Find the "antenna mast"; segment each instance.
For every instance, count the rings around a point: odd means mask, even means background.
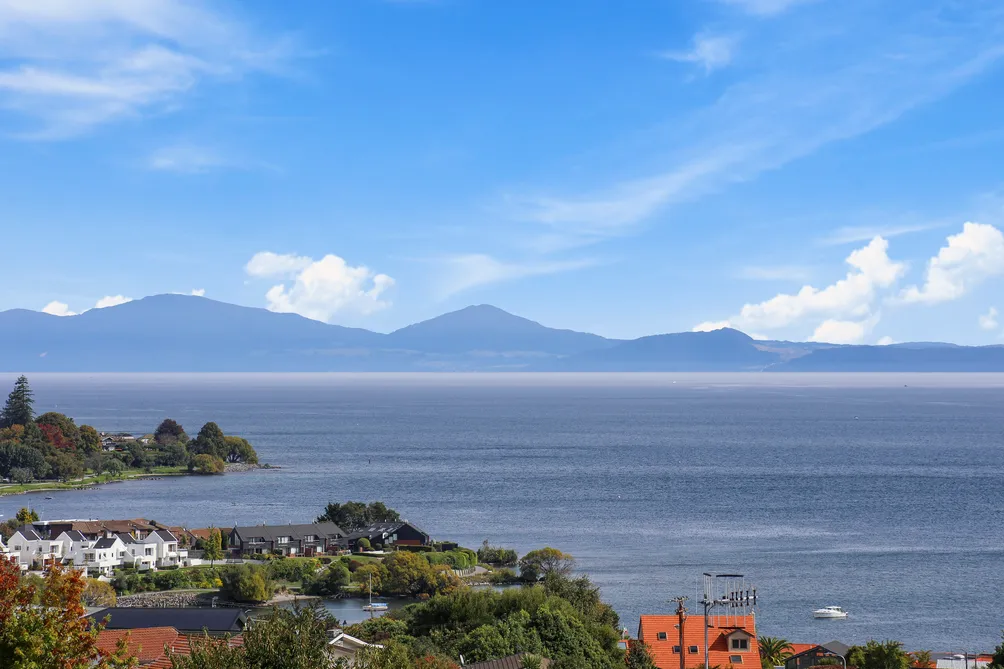
[[[704,669],[710,669],[708,630],[711,624],[710,615],[712,608],[723,608],[725,613],[718,616],[718,627],[739,626],[740,615],[744,619],[754,614],[757,603],[757,587],[747,585],[743,574],[714,574],[705,572],[703,597],[701,603],[704,609],[705,640],[704,647]]]

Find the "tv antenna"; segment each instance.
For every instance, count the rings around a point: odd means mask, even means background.
[[[720,616],[719,623],[739,625],[739,617],[745,618],[754,614],[757,603],[757,588],[747,584],[743,574],[716,574],[705,572],[703,576],[703,597],[701,601],[704,611],[704,657],[704,669],[709,669],[709,632],[711,610],[715,608],[723,609],[725,613]]]

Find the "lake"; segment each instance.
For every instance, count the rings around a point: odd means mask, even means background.
[[[998,642],[1004,623],[1004,375],[558,374],[298,374],[202,375],[32,374],[38,411],[58,410],[101,430],[149,433],[165,416],[177,419],[192,435],[209,419],[253,442],[262,460],[283,469],[242,474],[125,482],[94,489],[0,498],[0,514],[9,517],[27,503],[49,518],[146,518],[191,526],[300,522],[311,520],[330,501],[383,500],[435,537],[477,547],[485,538],[523,551],[548,544],[572,553],[634,633],[641,613],[670,613],[670,598],[687,594],[695,614],[701,572],[743,572],[759,591],[758,631],[798,642],[902,640],[908,649],[989,650]],[[810,611],[831,603],[851,611],[847,621],[816,621]],[[0,375],[2,389],[11,386],[13,375]]]

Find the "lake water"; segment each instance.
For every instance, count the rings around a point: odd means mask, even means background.
[[[485,538],[521,551],[548,544],[573,553],[634,633],[641,613],[669,613],[673,596],[689,595],[695,613],[698,577],[705,571],[744,573],[760,590],[759,631],[798,642],[901,640],[911,649],[986,650],[998,643],[1004,621],[1004,375],[586,375],[36,375],[31,376],[39,411],[57,409],[99,429],[150,433],[162,418],[175,417],[192,435],[208,419],[252,441],[264,461],[282,466],[282,470],[113,484],[98,489],[0,498],[0,513],[8,517],[28,502],[49,518],[148,518],[191,526],[302,522],[312,519],[329,500],[383,500],[434,536],[475,547]],[[811,610],[830,604],[843,606],[852,616],[844,621],[813,621]],[[14,379],[0,374],[3,389]]]

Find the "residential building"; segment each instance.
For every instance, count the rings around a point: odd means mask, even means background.
[[[171,669],[172,665],[169,655],[188,656],[191,652],[191,636],[180,632],[172,627],[151,627],[100,631],[96,646],[101,650],[111,652],[115,650],[122,637],[128,638],[126,642],[129,653],[137,658],[142,669]],[[228,642],[231,646],[240,646],[244,640],[239,634],[230,638]]]
[[[122,558],[122,564],[131,566],[140,571],[154,569],[157,565],[157,547],[153,544],[149,544],[144,541],[138,540],[128,534],[124,534],[117,535],[124,545],[125,552]]]
[[[34,529],[44,537],[55,537],[65,531],[72,530],[78,531],[90,540],[96,540],[100,538],[108,538],[122,534],[128,534],[136,539],[143,539],[159,528],[145,519],[130,519],[125,520],[71,520],[41,521],[33,524]]]
[[[383,648],[378,644],[371,644],[362,640],[347,634],[341,629],[335,629],[331,631],[331,639],[328,643],[328,651],[332,658],[336,660],[344,658],[351,664],[358,652],[365,648],[370,647]]]
[[[46,563],[61,561],[63,557],[63,543],[56,541],[51,541],[45,538],[30,525],[25,525],[18,529],[11,537],[8,542],[8,554],[10,559],[18,564],[22,570],[28,570],[34,567],[41,567]]]
[[[396,545],[405,546],[417,546],[428,545],[432,543],[431,536],[405,520],[396,522],[374,523],[366,527],[348,534],[342,542],[346,547],[354,550],[361,538],[367,539],[371,545],[378,544],[387,547]]]
[[[142,542],[145,548],[154,547],[155,564],[159,568],[181,565],[187,555],[187,550],[180,548],[178,540],[173,533],[165,529],[159,529],[149,534]]]
[[[126,544],[117,536],[113,538],[101,538],[97,540],[89,547],[83,550],[80,562],[74,559],[74,566],[83,568],[88,575],[110,575],[115,568],[123,565],[127,552]]]
[[[309,556],[327,553],[338,545],[338,540],[344,537],[345,533],[336,525],[330,522],[323,523],[267,526],[234,527],[229,534],[229,548],[234,555],[272,553],[287,555]]]
[[[638,639],[648,645],[656,665],[660,669],[696,669],[705,665],[705,628],[703,615],[688,616],[682,606],[675,615],[642,615],[639,624]],[[760,659],[755,624],[755,615],[711,615],[707,629],[709,666],[760,669]]]
[[[785,660],[785,669],[809,669],[809,667],[819,666],[825,657],[846,659],[850,647],[838,641],[832,641],[821,645],[811,644],[793,644],[791,649],[792,655]]]
[[[182,633],[199,634],[205,631],[212,636],[232,635],[242,633],[247,623],[247,618],[241,609],[227,608],[169,608],[111,607],[86,616],[94,623],[99,622],[109,617],[106,630],[131,630],[135,629],[172,627]]]

